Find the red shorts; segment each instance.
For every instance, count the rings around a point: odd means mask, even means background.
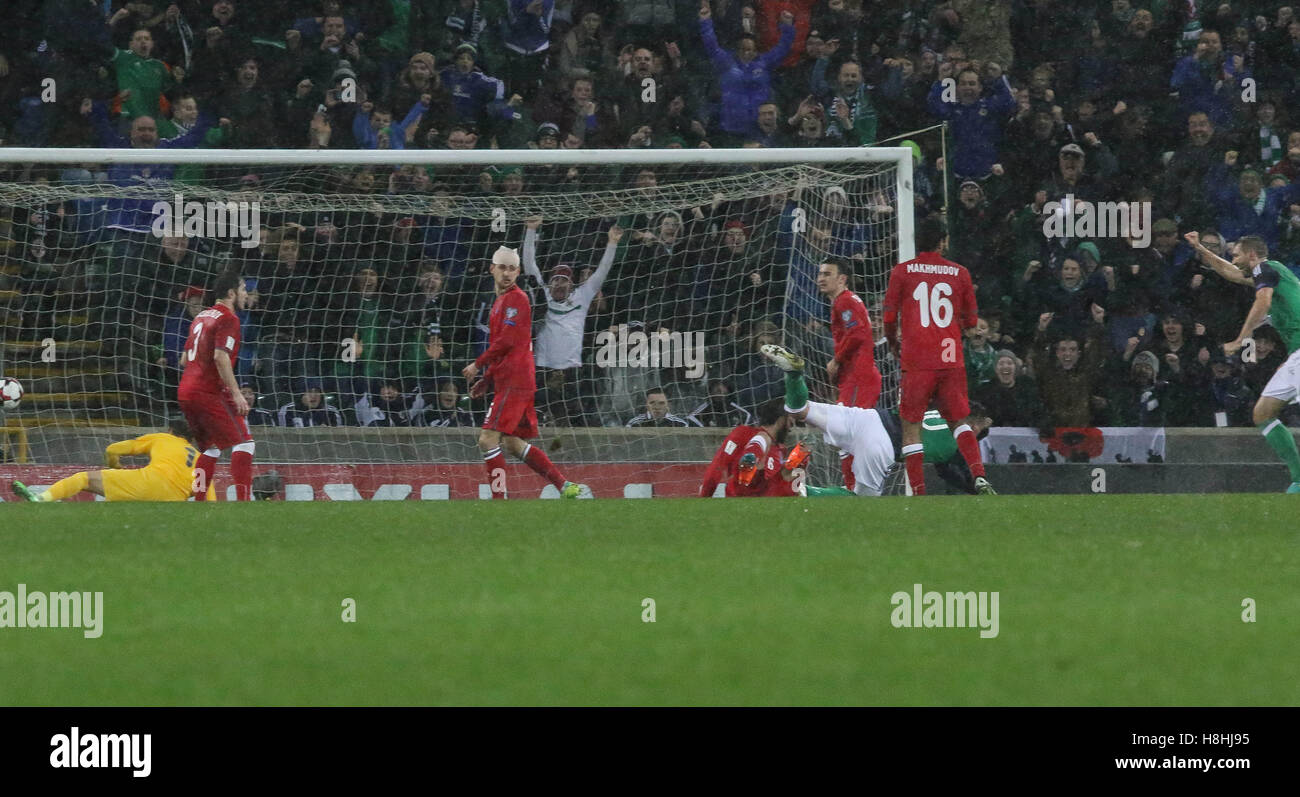
[[[838,385],[838,403],[845,406],[872,409],[876,407],[881,388],[881,381],[878,375],[873,378],[859,378],[847,377]]]
[[[951,424],[966,419],[970,413],[967,391],[965,368],[906,370],[902,372],[901,387],[900,418],[911,423],[921,423],[932,399],[943,418]]]
[[[482,428],[497,431],[503,434],[524,439],[536,438],[538,434],[538,423],[534,404],[535,388],[505,388],[495,392],[494,397],[484,421]]]
[[[216,448],[224,450],[238,444],[253,441],[246,418],[238,414],[234,404],[224,394],[194,393],[178,396],[179,405],[190,428],[193,439],[201,449]]]

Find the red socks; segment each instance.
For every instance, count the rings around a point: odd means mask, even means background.
[[[563,475],[545,453],[539,448],[526,444],[523,457],[524,462],[535,472],[559,489],[563,488],[566,480]]]
[[[845,488],[852,492],[855,488],[856,481],[852,470],[852,466],[854,459],[852,455],[845,452],[841,452],[840,457],[841,470]]]
[[[213,480],[217,458],[204,453],[200,455],[194,466],[195,474],[195,480],[193,486],[193,496],[195,501],[206,501],[208,489]]]
[[[968,465],[973,477],[985,477],[985,470],[980,454],[978,441],[970,426],[963,424],[956,429],[954,433],[959,451]]]
[[[924,454],[922,445],[918,443],[902,447],[902,452],[904,456],[906,471],[913,495],[925,495],[924,468]]]
[[[559,489],[563,488],[567,480],[542,449],[526,444],[521,458],[528,467]],[[506,499],[506,460],[502,449],[498,446],[485,453],[484,459],[489,479],[492,499]]]
[[[499,446],[488,451],[483,455],[488,476],[492,499],[506,499],[506,472],[505,468],[506,462],[504,455]]]
[[[231,471],[236,493],[236,501],[248,501],[252,499],[251,492],[253,453],[246,451],[233,450],[231,456]]]

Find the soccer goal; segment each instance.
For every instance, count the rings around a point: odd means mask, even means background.
[[[250,292],[236,374],[251,396],[259,472],[273,462],[297,497],[358,497],[439,498],[480,496],[484,477],[474,438],[487,404],[465,400],[461,368],[485,348],[494,287],[486,266],[499,245],[520,250],[533,310],[541,446],[599,496],[691,496],[725,431],[783,392],[780,374],[757,354],[761,344],[778,341],[809,358],[814,398],[835,401],[823,367],[830,358],[829,305],[816,291],[816,267],[830,256],[848,261],[875,325],[891,265],[912,256],[912,148],[405,151],[0,149],[0,235],[5,241],[5,310],[0,371],[26,388],[20,406],[8,411],[6,457],[28,467],[98,463],[104,445],[176,414],[175,395],[191,318],[213,300],[205,291],[219,271],[238,269]],[[839,483],[836,454],[817,443],[812,483]],[[515,496],[553,494],[523,468],[510,474]],[[881,357],[887,400],[897,400],[891,362]]]

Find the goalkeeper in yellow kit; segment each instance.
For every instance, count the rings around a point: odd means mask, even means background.
[[[185,501],[192,495],[194,480],[194,464],[199,454],[189,440],[190,430],[184,419],[177,418],[169,421],[168,432],[155,433],[112,444],[106,450],[107,469],[77,473],[56,483],[41,493],[36,493],[18,481],[13,482],[12,488],[16,494],[31,502],[52,502],[67,499],[85,491],[104,496],[110,502],[133,501]],[[140,468],[119,468],[119,457],[148,454],[149,464]],[[209,500],[215,500],[215,489],[209,484]]]

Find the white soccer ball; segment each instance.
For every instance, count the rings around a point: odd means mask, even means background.
[[[24,394],[23,388],[17,380],[10,378],[0,378],[0,402],[5,410],[12,410],[17,409]]]

